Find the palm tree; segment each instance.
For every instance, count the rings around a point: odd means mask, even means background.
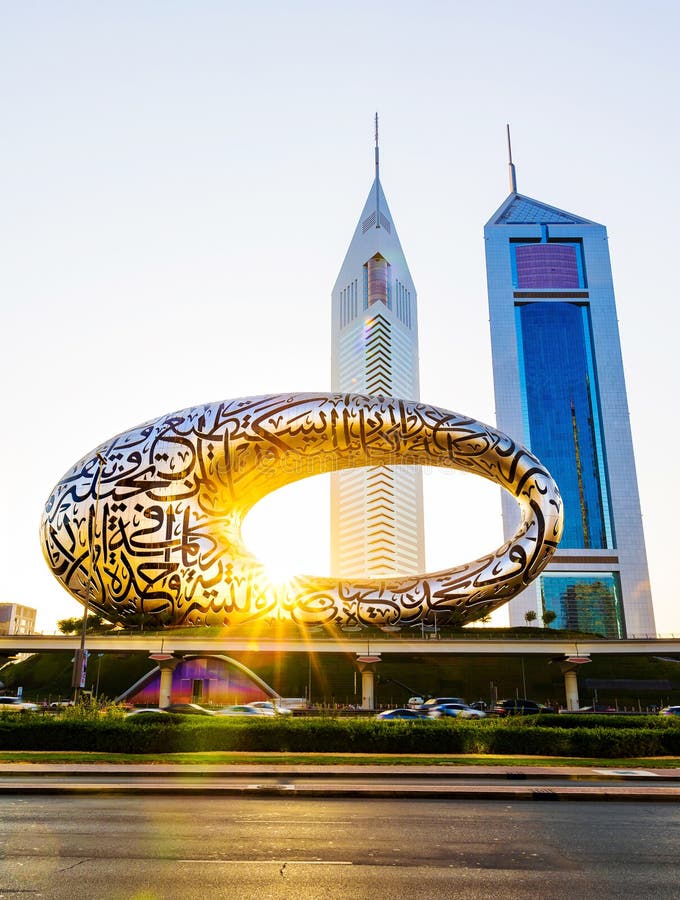
[[[524,617],[527,624],[531,624],[537,620],[537,612],[533,610],[529,610],[525,613]]]

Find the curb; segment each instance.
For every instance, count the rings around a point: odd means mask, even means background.
[[[397,766],[236,764],[197,765],[183,764],[102,764],[74,763],[66,764],[0,764],[0,795],[155,795],[316,798],[413,799],[535,801],[557,801],[680,802],[680,769],[613,769],[488,766]],[[554,783],[543,786],[535,783],[548,780]],[[597,781],[597,785],[582,782]]]
[[[124,795],[140,794],[158,796],[178,795],[187,796],[207,795],[247,797],[370,799],[409,799],[529,801],[550,802],[561,801],[680,802],[680,788],[670,787],[611,788],[607,787],[554,787],[548,788],[477,785],[464,787],[447,785],[431,786],[410,785],[402,787],[369,785],[357,786],[276,784],[256,783],[244,785],[210,784],[152,784],[136,785],[132,783],[119,784],[83,783],[79,784],[61,783],[18,783],[0,786],[0,795]]]
[[[210,777],[272,776],[303,779],[321,776],[331,779],[401,776],[417,779],[453,779],[472,778],[480,780],[504,778],[509,781],[520,781],[530,779],[544,779],[570,781],[618,781],[653,782],[659,779],[680,783],[680,768],[668,769],[643,769],[529,766],[516,767],[502,766],[470,766],[366,765],[280,764],[272,763],[195,765],[191,764],[43,763],[0,763],[0,778],[20,776],[67,776],[71,777],[110,776],[184,778],[203,779]]]

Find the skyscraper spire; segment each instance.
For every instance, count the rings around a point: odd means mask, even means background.
[[[378,113],[376,110],[375,117],[375,186],[376,208],[376,228],[380,228],[380,220],[379,197],[380,193],[379,184],[379,141],[378,118]]]
[[[511,142],[510,135],[510,128],[509,124],[506,124],[508,150],[510,187],[511,193],[517,193],[517,188],[515,167],[512,160]]]

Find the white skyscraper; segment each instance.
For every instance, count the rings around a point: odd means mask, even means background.
[[[391,396],[410,400],[419,399],[419,376],[416,292],[379,178],[379,156],[376,118],[375,178],[332,292],[332,390],[340,392]],[[332,571],[337,576],[379,577],[385,575],[424,572],[422,477],[420,469],[413,466],[378,466],[341,472],[332,476],[331,511]]]

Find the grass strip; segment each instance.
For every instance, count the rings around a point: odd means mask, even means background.
[[[334,765],[431,766],[491,766],[524,767],[529,766],[601,768],[650,768],[663,769],[680,768],[680,757],[613,758],[596,758],[489,755],[422,755],[258,752],[222,752],[169,753],[164,755],[66,751],[0,751],[0,763],[51,764],[172,764],[208,766],[213,765],[267,765]]]

